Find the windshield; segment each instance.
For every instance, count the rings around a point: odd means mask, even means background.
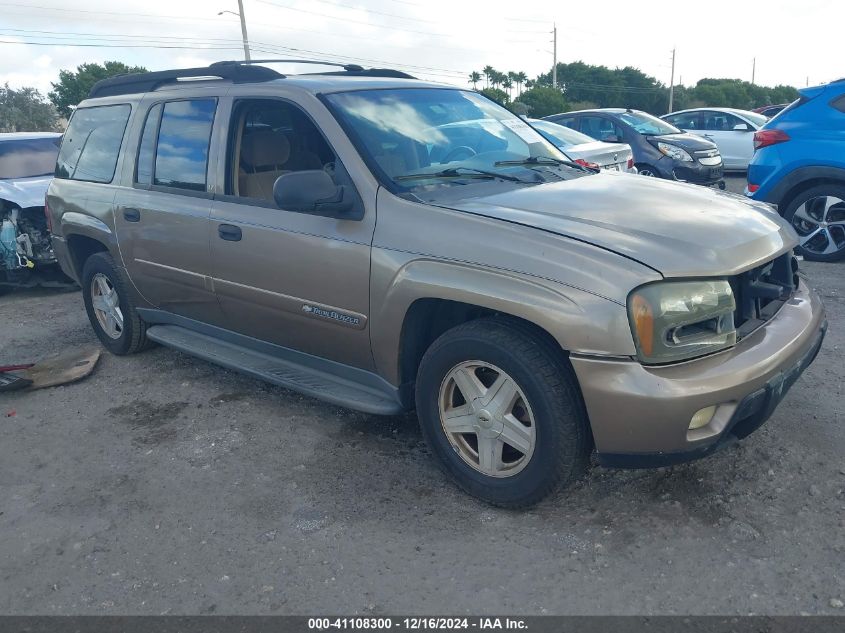
[[[328,95],[327,100],[362,155],[387,187],[395,191],[406,191],[421,187],[461,185],[465,178],[509,180],[515,182],[544,182],[545,175],[554,171],[572,171],[567,167],[561,167],[556,161],[567,161],[566,157],[527,123],[502,107],[475,93],[457,89],[408,89],[354,91]]]
[[[549,121],[533,120],[530,122],[540,133],[559,148],[564,149],[576,145],[595,142],[595,139],[570,128]]]
[[[0,179],[18,179],[31,177],[52,175],[55,169],[57,155],[59,150],[60,136],[43,138],[15,139],[0,141]]]
[[[683,133],[679,129],[671,125],[664,121],[646,113],[637,111],[626,111],[617,115],[621,120],[634,128],[637,132],[646,136],[650,136]]]
[[[753,112],[743,111],[742,116],[757,126],[760,127],[766,123],[769,119],[765,116],[761,114]]]

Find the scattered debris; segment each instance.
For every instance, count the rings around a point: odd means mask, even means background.
[[[4,366],[0,367],[0,391],[6,391],[17,390],[26,388],[32,390],[67,384],[83,379],[92,373],[101,354],[100,348],[89,348],[73,350],[34,364],[25,364]],[[24,370],[19,373],[9,373],[17,370]]]

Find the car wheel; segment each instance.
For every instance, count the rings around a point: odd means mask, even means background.
[[[102,343],[109,351],[117,355],[128,355],[139,351],[149,346],[146,336],[146,325],[139,316],[127,290],[128,282],[109,254],[102,252],[93,255],[87,259],[83,267],[82,280],[83,299],[89,319],[95,332]]]
[[[835,261],[845,258],[845,186],[837,185],[818,185],[799,194],[788,203],[783,213],[784,218],[791,224],[798,234],[800,242],[797,251],[807,259],[817,261]]]
[[[654,168],[648,165],[642,164],[635,165],[638,170],[639,175],[650,177],[658,177],[658,175]]]
[[[484,318],[455,327],[438,338],[425,353],[420,365],[416,386],[417,411],[423,436],[445,470],[463,490],[491,504],[511,508],[526,507],[539,501],[558,487],[570,483],[586,470],[591,444],[587,420],[573,373],[565,358],[544,340],[521,323]]]

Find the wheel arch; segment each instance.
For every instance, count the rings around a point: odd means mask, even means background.
[[[72,269],[76,280],[81,282],[82,272],[83,268],[87,259],[92,255],[99,252],[109,252],[109,247],[102,239],[79,233],[70,233],[65,235],[65,239]]]
[[[515,273],[476,267],[461,263],[416,260],[403,267],[386,290],[379,308],[373,311],[370,324],[374,359],[379,373],[391,383],[399,386],[405,403],[412,392],[419,362],[431,343],[444,332],[462,323],[484,317],[497,316],[533,333],[560,351],[564,359],[569,352],[617,353],[622,354],[634,353],[627,318],[625,307],[581,290]]]
[[[841,168],[825,166],[823,167],[811,166],[796,169],[784,176],[773,192],[769,199],[776,204],[781,215],[794,198],[806,190],[820,185],[829,184],[845,186],[845,169]]]

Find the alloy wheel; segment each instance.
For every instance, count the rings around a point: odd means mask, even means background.
[[[798,234],[801,248],[810,253],[821,255],[830,255],[845,250],[845,200],[835,196],[817,196],[806,201],[796,209],[791,220],[791,224]]]
[[[448,372],[440,387],[439,408],[441,425],[452,447],[466,464],[485,475],[500,478],[513,476],[522,471],[530,461],[536,442],[536,427],[534,417],[525,394],[510,375],[494,365],[480,361],[467,361],[457,365]]]
[[[124,321],[117,292],[111,280],[105,275],[100,272],[93,276],[90,289],[93,309],[98,322],[105,333],[112,339],[119,339],[123,332]]]

